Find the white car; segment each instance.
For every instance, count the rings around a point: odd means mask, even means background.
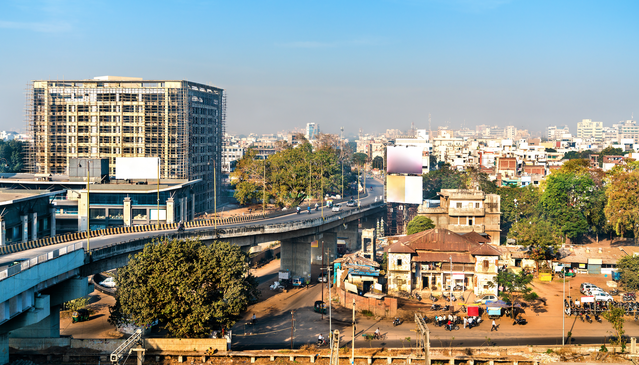
[[[103,281],[99,283],[99,285],[105,287],[110,288],[114,288],[116,287],[116,283],[114,278],[112,277],[108,277]]]
[[[599,301],[600,302],[602,301],[607,302],[611,302],[614,300],[612,296],[611,295],[607,293],[602,291],[603,292],[596,292],[593,294],[595,301]]]
[[[341,205],[339,204],[337,204],[333,206],[332,209],[333,212],[339,212],[341,209]]]

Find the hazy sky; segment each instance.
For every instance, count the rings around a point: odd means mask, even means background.
[[[576,135],[576,123],[585,117],[603,122],[606,127],[639,113],[639,1],[488,0],[246,1],[42,1],[4,0],[0,2],[0,130],[24,130],[25,87],[33,79],[84,79],[102,75],[134,76],[149,79],[184,79],[216,85],[228,90],[227,131],[239,133],[267,133],[303,127],[308,122],[319,123],[322,132],[337,133],[342,125],[347,133],[383,131],[389,128],[408,129],[413,121],[418,128],[428,128],[428,113],[432,114],[432,126],[447,125],[453,128],[486,124],[541,130],[549,125],[567,124]]]

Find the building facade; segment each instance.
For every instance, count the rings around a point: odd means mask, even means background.
[[[594,122],[590,119],[584,119],[578,123],[578,129],[577,134],[578,132],[577,138],[588,139],[603,140],[603,122]]]
[[[161,161],[160,173],[162,179],[173,179],[202,180],[194,187],[196,211],[200,212],[213,210],[215,191],[220,198],[221,158],[225,125],[225,90],[213,86],[181,80],[144,80],[140,78],[105,76],[87,80],[55,81],[33,81],[27,93],[27,128],[32,140],[28,152],[27,171],[38,174],[67,174],[69,158],[109,158],[110,175],[115,175],[115,157],[159,157]]]
[[[307,123],[306,128],[306,132],[305,137],[310,141],[318,138],[319,136],[319,126],[315,123]]]
[[[438,193],[440,196],[440,207],[434,207],[421,205],[418,210],[418,215],[422,215],[430,218],[438,229],[446,229],[459,234],[474,232],[485,235],[490,243],[496,245],[500,245],[500,196],[496,194],[486,194],[482,191],[474,190],[450,189],[443,189]]]

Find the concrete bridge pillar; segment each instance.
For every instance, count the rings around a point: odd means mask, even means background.
[[[6,243],[6,223],[3,218],[4,217],[0,217],[0,246],[4,246]]]
[[[38,239],[38,217],[37,212],[33,212],[35,213],[32,213],[32,225],[31,236],[31,240],[34,241]]]
[[[9,345],[8,334],[6,333],[0,333],[0,365],[4,365],[9,363]]]
[[[22,241],[20,241],[24,243],[28,242],[28,235],[29,231],[28,222],[28,215],[23,215],[22,217],[21,215],[22,225]]]
[[[324,241],[324,248],[327,252],[330,247],[332,257],[334,257],[336,237],[335,233],[327,232],[317,235],[313,235],[290,239],[281,240],[281,261],[280,266],[282,271],[290,271],[292,277],[300,277],[310,280],[313,275],[319,273],[319,266],[322,262],[322,241]],[[316,266],[316,272],[311,269],[314,263]]]
[[[49,209],[50,213],[50,220],[49,218],[50,226],[50,236],[53,237],[56,235],[56,223],[55,212],[55,208],[51,208]],[[1,246],[1,242],[0,244]]]
[[[50,314],[40,321],[36,323],[11,331],[10,336],[12,338],[56,338],[60,337],[60,305],[50,306]]]
[[[358,224],[356,221],[345,223],[337,228],[337,241],[344,241],[348,250],[352,253],[357,251],[361,249],[360,237],[359,233]]]

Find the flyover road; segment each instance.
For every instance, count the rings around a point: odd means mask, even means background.
[[[323,211],[312,211],[311,215],[306,212],[298,214],[293,210],[290,214],[288,214],[277,217],[254,221],[216,226],[218,227],[229,228],[251,225],[270,224],[278,224],[305,220],[311,218],[318,218],[322,213],[324,217],[329,217],[340,214],[342,212],[332,212],[330,208],[323,207]],[[90,239],[90,249],[98,248],[138,238],[153,237],[162,237],[169,233],[174,233],[176,230],[166,230],[164,231],[158,231],[138,232],[96,237]],[[86,243],[86,239],[47,246],[0,256],[0,271],[5,270],[8,266],[12,262],[30,259],[57,249],[68,246],[73,243],[81,242]],[[374,188],[369,194],[360,198],[360,205],[368,205],[380,200],[380,196],[383,197],[383,183],[375,179],[368,179],[367,185]],[[213,228],[213,226],[207,227],[202,226],[200,227],[188,228],[186,231],[202,230],[208,228]],[[345,203],[342,204],[342,211],[347,211],[356,209],[356,207],[347,207]]]

